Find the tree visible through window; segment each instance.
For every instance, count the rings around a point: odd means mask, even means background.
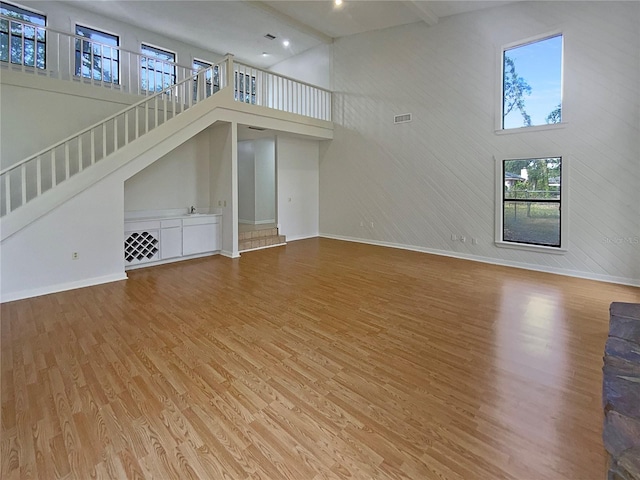
[[[0,12],[3,16],[12,17],[16,21],[5,18],[0,18],[0,61],[42,69],[46,68],[46,33],[45,29],[46,17],[42,15],[4,2],[0,2]]]
[[[141,62],[140,66],[141,86],[143,90],[159,92],[176,83],[176,67],[175,65],[176,57],[175,53],[147,45],[141,44]]]
[[[75,45],[75,75],[81,76],[104,82],[119,83],[119,50],[115,47],[119,47],[119,38],[113,35],[86,27],[78,25],[76,27],[76,35],[83,38],[76,38]]]
[[[561,247],[562,157],[557,157],[545,158],[503,160],[502,165],[503,192],[502,199],[502,241],[524,244],[554,247]]]
[[[502,128],[506,129],[535,126],[556,123],[560,123],[562,119],[562,46],[563,38],[561,34],[551,37],[505,49],[503,53]]]

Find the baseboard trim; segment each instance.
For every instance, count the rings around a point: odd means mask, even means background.
[[[240,258],[240,256],[239,252],[234,252],[223,250],[221,252],[220,250],[220,255],[224,256],[225,257],[233,259],[238,258]]]
[[[295,241],[299,240],[303,240],[312,238],[316,238],[320,236],[320,235],[316,233],[314,234],[309,235],[295,236],[291,237],[285,234],[287,242]]]
[[[282,246],[286,246],[287,245],[286,241],[285,243],[273,244],[275,245],[270,245],[259,247],[243,250],[240,252],[240,256],[244,253],[253,251],[266,249],[276,247]]]
[[[318,237],[352,242],[419,252],[424,253],[490,264],[559,275],[603,282],[625,285],[635,287],[640,287],[640,279],[630,279],[630,278],[596,274],[588,274],[584,272],[566,270],[561,268],[547,267],[517,262],[508,261],[473,255],[415,246],[365,239],[354,237],[320,233]]]
[[[128,278],[125,272],[117,274],[95,277],[74,282],[70,282],[52,285],[40,288],[25,290],[3,294],[0,303],[4,303],[29,298],[71,290],[124,280]]]

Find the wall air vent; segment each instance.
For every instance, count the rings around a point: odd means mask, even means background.
[[[248,126],[248,130],[249,129],[260,131],[264,131],[267,129],[265,128],[258,127],[252,126]]]
[[[272,40],[276,39],[276,36],[273,35],[269,33],[267,33],[264,37],[270,40]]]
[[[412,114],[410,113],[406,113],[408,114],[403,114],[394,116],[394,124],[406,123],[412,121]]]

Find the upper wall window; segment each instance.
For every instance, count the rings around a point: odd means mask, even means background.
[[[172,52],[148,45],[142,43],[141,48],[141,86],[143,90],[159,92],[176,83],[176,54]]]
[[[75,75],[80,76],[104,82],[119,83],[119,37],[115,35],[110,34],[84,26],[76,25],[76,35],[83,38],[76,38],[75,45]]]
[[[557,35],[505,48],[502,52],[502,102],[501,111],[502,129],[509,129],[559,123],[562,121],[562,76],[563,54],[563,35]]]
[[[6,18],[0,18],[0,60],[5,62],[43,69],[46,68],[46,33],[45,29],[46,19],[44,15],[0,1],[0,14],[16,20],[10,20]]]

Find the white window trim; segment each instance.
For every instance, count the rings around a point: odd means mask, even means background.
[[[527,155],[506,155],[498,157],[494,156],[495,164],[495,244],[497,247],[560,255],[567,253],[568,249],[568,235],[569,175],[569,167],[568,154],[551,153]],[[560,247],[553,247],[504,241],[503,238],[503,204],[504,182],[502,169],[504,160],[512,160],[544,158],[552,158],[555,157],[561,157],[562,161],[562,167],[560,191],[560,207],[561,211],[560,220],[560,238],[561,242]]]
[[[111,82],[114,88],[122,86],[122,57],[120,48],[121,36],[115,33],[85,24],[75,22],[73,33],[74,37],[78,38],[77,30],[78,26],[86,28],[109,35],[116,37],[119,45],[112,47],[118,50],[118,82]],[[81,75],[77,78],[87,78]],[[75,51],[75,44],[74,46],[74,53]],[[74,66],[74,72],[75,70],[75,64]],[[75,63],[75,56],[74,61]]]
[[[497,54],[498,60],[496,66],[496,101],[495,134],[516,133],[520,133],[544,130],[562,129],[567,125],[564,92],[565,49],[566,34],[562,29],[558,29],[502,45],[498,50]],[[505,51],[515,47],[527,45],[547,39],[556,36],[562,36],[562,59],[561,66],[560,97],[562,108],[562,119],[560,123],[531,126],[532,127],[503,128],[503,93],[504,63],[503,56]]]

